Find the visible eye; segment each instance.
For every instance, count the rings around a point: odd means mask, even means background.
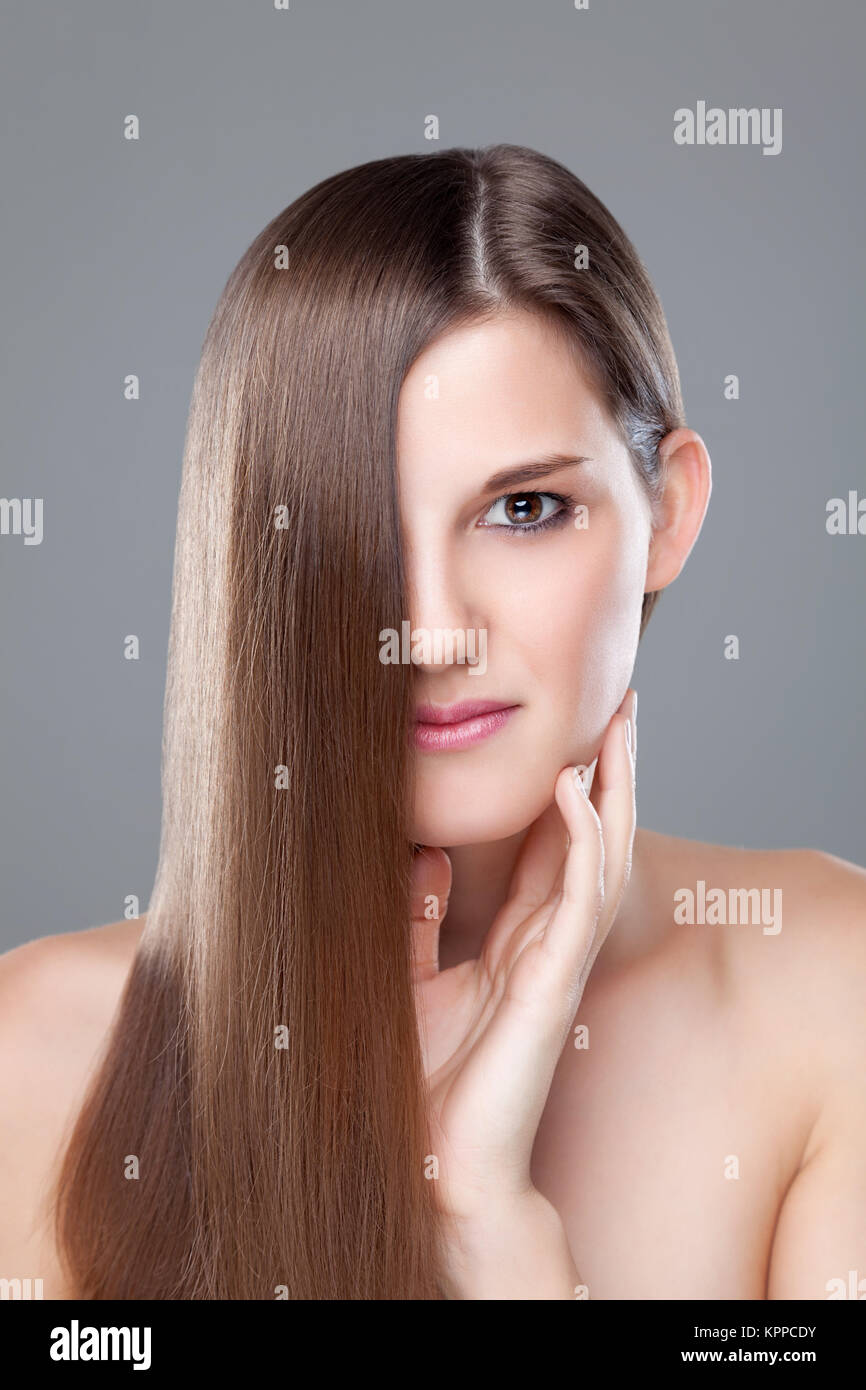
[[[566,518],[568,499],[558,494],[533,492],[519,492],[506,495],[495,501],[478,524],[512,532],[536,532],[559,523]]]

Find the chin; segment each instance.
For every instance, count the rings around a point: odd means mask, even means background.
[[[437,787],[433,777],[420,779],[416,809],[412,824],[411,838],[418,844],[443,848],[500,841],[524,831],[543,812],[553,799],[553,788],[559,767],[546,780],[534,778],[531,786],[527,785],[526,775],[519,772],[503,787],[499,774],[488,787],[485,779],[477,778],[468,786],[464,779],[451,782],[444,776]]]

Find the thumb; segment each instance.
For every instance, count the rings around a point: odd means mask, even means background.
[[[438,972],[439,929],[447,911],[452,878],[451,862],[442,848],[424,847],[415,852],[412,870],[410,896],[410,909],[414,980],[418,982],[434,977]]]

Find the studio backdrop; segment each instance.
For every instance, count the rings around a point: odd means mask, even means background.
[[[863,8],[853,0],[732,0],[728,2],[512,0],[230,2],[226,0],[84,0],[73,6],[5,5],[0,75],[3,139],[0,611],[2,627],[2,927],[0,948],[145,912],[159,851],[161,734],[174,541],[185,421],[204,333],[229,271],[268,219],[330,173],[386,155],[510,142],[559,159],[604,201],[638,248],[663,304],[680,369],[688,424],[703,436],[713,461],[713,496],[701,537],[680,578],[662,594],[638,654],[642,754],[638,787],[638,822],[665,833],[752,847],[814,846],[861,864],[866,858],[863,812],[864,581],[866,493],[863,459]]]

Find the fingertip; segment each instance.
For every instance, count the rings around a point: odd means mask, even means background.
[[[432,846],[416,845],[412,868],[412,881],[414,887],[432,885],[432,891],[438,892],[440,896],[446,896],[450,891],[452,879],[452,867],[450,859],[445,850],[440,847]]]
[[[416,848],[416,859],[422,857],[431,867],[436,866],[451,868],[451,861],[446,851],[442,847],[418,845]]]
[[[588,797],[589,792],[592,780],[592,768],[582,764],[578,764],[571,768],[573,783],[579,794],[584,797]]]
[[[560,809],[569,817],[573,816],[582,804],[588,801],[588,793],[585,780],[587,769],[583,764],[566,766],[560,773],[555,785],[555,796]]]

